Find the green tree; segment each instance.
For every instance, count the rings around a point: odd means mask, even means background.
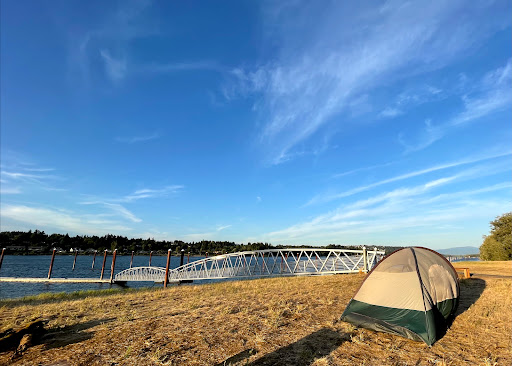
[[[487,261],[500,260],[507,260],[507,256],[503,246],[491,235],[484,237],[484,241],[480,248],[480,258]]]
[[[490,235],[484,237],[484,241],[480,248],[480,256],[482,260],[512,260],[512,212],[509,212],[497,217],[490,223],[491,227],[491,231]]]

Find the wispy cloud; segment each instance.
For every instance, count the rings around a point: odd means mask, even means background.
[[[446,94],[439,88],[429,85],[423,85],[405,91],[399,94],[390,106],[386,107],[379,115],[384,118],[393,118],[404,114],[411,109],[427,102],[438,101],[446,97]]]
[[[95,65],[97,58],[101,61],[103,68],[102,76],[114,84],[118,84],[129,77],[134,76],[170,74],[189,71],[202,71],[225,72],[226,69],[213,60],[185,60],[165,62],[166,61],[140,63],[133,55],[132,43],[137,40],[161,35],[159,27],[158,15],[152,5],[153,1],[124,1],[119,3],[117,8],[110,12],[101,12],[101,16],[98,16],[95,26],[74,35],[74,40],[70,48],[69,67],[72,75],[78,75],[86,85],[91,86],[93,80],[99,79]]]
[[[204,71],[227,72],[228,70],[214,61],[206,60],[200,61],[184,61],[180,62],[158,63],[152,63],[140,65],[135,69],[135,72],[146,74],[167,74],[184,71]]]
[[[0,172],[0,177],[2,185],[2,192],[5,194],[14,194],[24,192],[35,189],[54,190],[62,190],[62,188],[54,187],[55,182],[63,179],[61,177],[53,173],[56,169],[52,168],[40,168],[35,163],[29,162],[26,158],[21,159],[15,154],[5,154],[6,156],[2,158],[2,164]]]
[[[25,167],[24,170],[32,172],[46,172],[55,171],[55,169],[53,168],[35,168]]]
[[[99,213],[96,215],[109,216],[116,216],[121,219],[136,223],[142,222],[142,219],[140,218],[122,204],[133,204],[138,201],[145,199],[162,198],[179,192],[185,187],[182,185],[171,185],[158,189],[152,189],[146,188],[137,190],[127,195],[119,197],[102,198],[89,196],[88,199],[80,201],[79,204],[84,205],[94,205],[103,207],[108,209],[109,213]]]
[[[100,54],[104,61],[106,73],[111,80],[115,82],[124,79],[127,73],[127,63],[126,59],[122,58],[116,58],[112,56],[108,50],[101,50]]]
[[[401,110],[397,108],[393,107],[386,107],[380,114],[380,116],[387,118],[393,118],[403,114],[405,113]]]
[[[446,122],[435,124],[430,120],[426,121],[424,130],[418,141],[414,142],[410,142],[406,141],[403,134],[399,135],[399,141],[405,148],[405,152],[408,153],[424,149],[436,142],[452,131],[474,121],[477,121],[500,111],[510,109],[510,102],[512,99],[512,90],[510,87],[512,80],[512,60],[509,60],[505,66],[487,73],[478,84],[476,90],[472,91],[471,95],[462,94],[462,100],[464,107],[462,111]]]
[[[72,75],[78,75],[86,85],[90,85],[95,72],[95,60],[99,57],[103,64],[107,80],[118,83],[128,76],[130,70],[129,55],[130,43],[134,40],[154,35],[158,33],[154,23],[151,19],[150,14],[152,1],[124,1],[112,12],[101,12],[101,17],[96,18],[96,25],[79,33],[73,34],[73,41],[70,48],[69,67]]]
[[[53,176],[37,174],[26,173],[22,172],[15,172],[2,170],[0,173],[2,176],[16,180],[28,181],[39,182],[44,179],[53,178]]]
[[[220,226],[216,228],[217,231],[221,231],[231,227],[233,225],[223,225],[225,226]]]
[[[498,213],[507,211],[510,203],[485,194],[501,190],[511,190],[512,184],[508,183],[503,183],[471,190],[454,191],[445,194],[431,195],[440,187],[457,182],[456,176],[447,176],[442,178],[418,185],[397,189],[341,206],[337,209],[318,216],[313,219],[290,226],[284,229],[268,233],[264,238],[276,242],[295,243],[299,240],[309,240],[314,239],[322,243],[337,242],[344,239],[354,243],[363,243],[368,244],[369,238],[374,238],[375,242],[382,245],[384,241],[377,235],[383,232],[394,231],[394,243],[387,244],[413,244],[424,243],[432,229],[438,233],[442,225],[451,224],[477,218],[492,218]],[[401,242],[401,232],[414,227],[415,238],[407,243]],[[422,227],[427,228],[422,235],[418,237]],[[409,211],[410,206],[415,206],[414,212]]]
[[[6,187],[3,185],[1,186],[0,187],[0,195],[14,194],[18,194],[22,193],[22,191],[20,187]]]
[[[130,211],[120,204],[107,202],[97,201],[84,201],[86,202],[81,202],[81,204],[88,205],[100,205],[107,208],[112,211],[117,215],[132,222],[136,222],[137,223],[142,221],[141,219],[136,216]]]
[[[232,73],[237,82],[236,86],[226,87],[224,93],[228,99],[237,95],[258,94],[262,98],[254,104],[263,121],[259,141],[269,153],[267,160],[274,163],[286,161],[282,156],[290,156],[297,145],[305,143],[330,121],[343,125],[350,122],[343,112],[353,100],[378,88],[408,75],[421,73],[445,66],[497,30],[508,21],[503,17],[481,16],[491,10],[492,5],[473,7],[462,1],[435,1],[427,3],[405,3],[401,1],[388,1],[383,6],[348,11],[346,3],[340,2],[318,5],[297,2],[286,6],[288,11],[279,11],[280,5],[272,6],[264,12],[267,16],[265,23],[270,39],[280,47],[278,58],[269,63],[251,68],[235,68]],[[316,22],[311,13],[322,14],[322,22]],[[461,18],[460,13],[468,14]]]
[[[480,162],[512,155],[511,151],[495,154],[483,155],[464,159],[457,161],[442,164],[419,170],[414,171],[378,181],[370,184],[358,187],[342,192],[334,194],[324,194],[316,196],[306,203],[306,206],[314,204],[323,203],[354,195],[383,185],[404,180],[411,178],[428,174],[434,172]],[[474,172],[474,170],[468,170],[468,172]],[[490,167],[487,171],[491,172]]]
[[[134,201],[147,198],[153,198],[165,196],[182,191],[185,187],[182,185],[172,185],[159,189],[141,189],[137,190],[130,194],[118,199],[119,201],[128,202]]]
[[[398,162],[388,162],[386,163],[373,165],[365,167],[362,167],[350,170],[340,173],[335,174],[334,173],[333,178],[339,178],[356,173],[364,171],[372,170],[378,168],[389,166],[390,166],[397,163]]]
[[[8,230],[10,229],[5,219],[8,219],[27,224],[33,227],[46,227],[64,232],[83,234],[98,235],[115,232],[127,233],[132,229],[114,220],[106,220],[100,216],[94,216],[92,217],[78,214],[73,212],[63,211],[42,207],[34,207],[23,205],[19,205],[3,204],[1,211],[2,220],[1,221],[2,230]]]
[[[215,229],[211,228],[207,228],[203,231],[199,232],[195,232],[181,235],[184,240],[192,241],[207,240],[226,240],[226,235],[227,235],[224,231],[232,227],[232,225],[219,225]]]
[[[153,140],[160,138],[160,134],[159,134],[155,132],[155,133],[148,135],[135,136],[127,137],[121,137],[119,136],[115,138],[116,141],[124,143],[132,144],[134,143],[145,142]]]

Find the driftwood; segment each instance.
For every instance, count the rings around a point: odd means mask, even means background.
[[[44,327],[48,322],[48,320],[36,320],[17,330],[10,329],[0,334],[0,352],[16,349],[16,351],[13,357],[19,356],[25,350],[37,341],[46,331]]]

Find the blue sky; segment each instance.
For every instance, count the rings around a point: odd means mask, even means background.
[[[265,241],[275,244],[313,244],[424,245],[435,249],[479,244],[493,218],[510,210],[512,197],[511,10],[510,1],[353,2],[331,1],[233,1],[229,2],[73,1],[40,2],[7,0],[1,1],[1,230],[35,229],[70,234],[114,234],[155,239]]]

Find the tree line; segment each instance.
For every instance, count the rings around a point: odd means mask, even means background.
[[[82,253],[107,250],[112,251],[116,248],[119,254],[135,252],[143,254],[152,251],[156,254],[165,254],[169,248],[178,253],[183,249],[188,253],[195,255],[215,254],[268,249],[277,249],[287,247],[311,247],[311,245],[284,246],[261,242],[243,244],[227,241],[204,240],[195,242],[187,242],[179,240],[168,241],[162,240],[135,238],[109,234],[102,236],[71,236],[67,234],[47,234],[43,231],[38,230],[30,231],[5,231],[0,233],[0,247],[6,247],[9,252],[21,254],[46,254],[51,252],[53,248],[66,252],[77,250]],[[331,244],[317,248],[336,249],[349,249],[360,248],[361,246]],[[391,252],[399,247],[385,247],[386,253]],[[367,249],[373,249],[372,245]]]

